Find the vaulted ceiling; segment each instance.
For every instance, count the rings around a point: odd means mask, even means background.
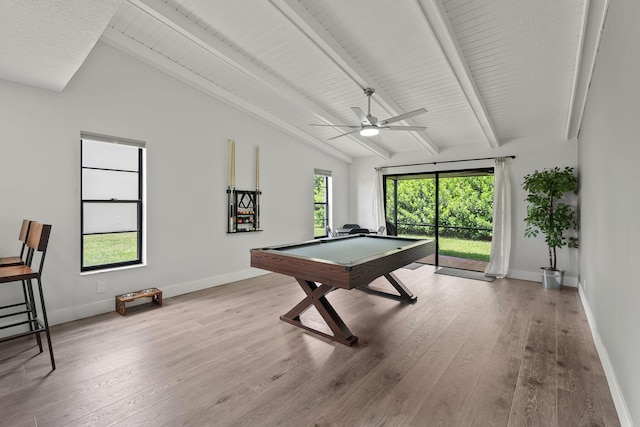
[[[174,76],[265,121],[307,143],[344,160],[374,155],[389,159],[394,153],[419,150],[432,155],[460,145],[496,148],[510,139],[544,135],[569,139],[577,135],[605,11],[597,8],[599,0],[333,0],[272,0],[266,1],[208,0],[133,0],[115,1],[58,0],[58,13],[76,14],[78,8],[98,10],[100,19],[111,18],[106,26],[97,24],[93,35],[79,32],[76,37],[86,43],[95,43],[95,32],[101,32],[101,39]],[[356,131],[341,137],[353,128],[310,125],[362,125],[354,106],[367,113],[366,88],[374,88],[370,114],[382,120],[424,108],[428,111],[390,124],[394,126],[414,126],[425,130],[384,129],[375,137],[363,137]],[[0,71],[0,78],[12,79],[11,75]],[[30,7],[29,13],[38,15],[37,7]],[[13,21],[6,12],[3,19]]]

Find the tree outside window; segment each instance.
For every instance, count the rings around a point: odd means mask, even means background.
[[[314,177],[314,238],[327,236],[327,227],[330,226],[330,198],[331,172],[327,171],[315,170]]]

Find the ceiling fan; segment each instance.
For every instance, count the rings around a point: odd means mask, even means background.
[[[311,126],[325,126],[337,128],[345,128],[353,130],[328,139],[331,140],[358,132],[363,136],[374,136],[379,134],[380,129],[411,131],[421,131],[427,128],[423,126],[388,126],[388,124],[400,121],[427,112],[427,110],[423,108],[383,120],[378,121],[377,118],[371,115],[371,97],[376,91],[370,87],[363,90],[368,99],[368,110],[366,116],[360,107],[350,107],[360,120],[361,125],[341,125],[319,124],[311,124]]]

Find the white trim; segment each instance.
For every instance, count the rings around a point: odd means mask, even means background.
[[[85,271],[80,271],[80,276],[91,275],[111,272],[139,268],[147,266],[146,262],[140,262],[142,263],[130,265],[110,268],[104,269],[89,270]],[[146,251],[146,245],[145,245],[144,251]],[[146,241],[143,243],[147,244],[146,243]]]
[[[138,140],[107,135],[89,132],[85,131],[81,131],[81,140],[88,140],[96,142],[101,142],[114,144],[127,145],[139,148],[146,148],[146,142]]]
[[[594,317],[589,305],[588,301],[584,295],[581,287],[578,288],[580,298],[585,311],[588,322],[600,360],[604,370],[621,426],[624,427],[633,427],[633,422],[622,393],[612,364],[605,346],[601,339],[597,329],[597,325]]]

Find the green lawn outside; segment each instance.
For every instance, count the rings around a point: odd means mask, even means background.
[[[91,235],[84,236],[84,261],[83,265],[86,267],[98,265],[111,264],[135,260],[138,258],[137,247],[137,232],[131,232],[129,233],[119,233]]]
[[[489,262],[492,242],[441,237],[439,240],[439,244],[440,254],[443,255],[485,261]]]
[[[462,258],[484,261],[490,261],[491,242],[447,237],[440,237],[439,244],[440,255],[452,256]],[[433,236],[402,235],[404,237],[434,239]]]

